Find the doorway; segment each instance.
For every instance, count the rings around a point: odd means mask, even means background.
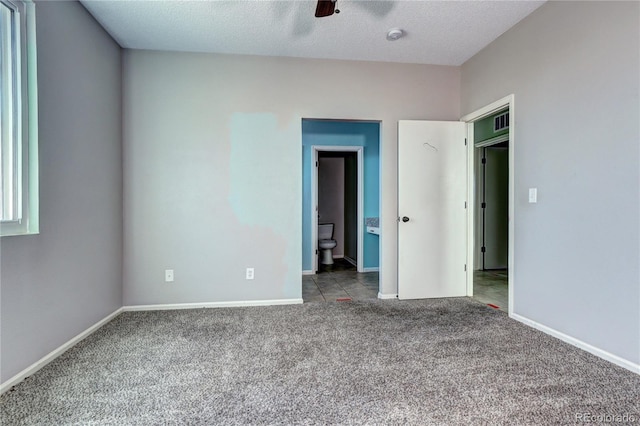
[[[514,144],[513,106],[514,96],[510,95],[462,118],[467,124],[468,156],[468,197],[470,210],[468,216],[468,244],[467,295],[496,309],[500,309],[509,313],[513,313],[514,273]]]
[[[379,268],[380,235],[366,232],[366,224],[372,221],[378,221],[380,208],[380,121],[366,121],[311,119],[303,118],[302,123],[302,189],[303,193],[302,218],[302,275],[315,275],[318,270],[318,233],[317,164],[319,155],[343,155],[326,153],[354,153],[357,159],[358,188],[357,205],[357,238],[355,250],[351,250],[351,258],[356,261],[358,273],[377,272]]]
[[[380,137],[381,123],[377,121],[310,119],[302,118],[302,188],[303,192],[302,221],[302,292],[304,302],[325,302],[348,299],[353,300],[377,298],[379,291],[379,261],[380,235],[369,231],[371,223],[379,221],[380,198]],[[337,240],[334,251],[330,255],[334,263],[328,269],[321,266],[318,237],[318,224],[331,223],[335,226],[333,237]],[[329,183],[322,180],[323,171],[329,176]],[[323,188],[324,183],[328,183],[329,188]],[[342,206],[334,207],[342,202]],[[325,211],[324,202],[328,207]]]
[[[322,262],[322,254],[319,248],[315,261],[315,267],[316,273],[352,270],[363,270],[357,266],[361,263],[362,251],[362,226],[358,225],[363,222],[362,211],[363,191],[360,173],[362,166],[362,147],[334,147],[330,149],[315,146],[314,155],[316,167],[315,192],[316,206],[316,227],[322,225],[332,227],[333,234],[331,238],[336,242],[336,246],[332,249],[333,264],[326,264]]]
[[[509,169],[508,158],[509,145],[507,141],[497,144],[476,148],[476,236],[476,258],[474,264],[475,270],[489,271],[500,270],[508,270],[508,173]]]
[[[475,224],[476,234],[473,282],[473,298],[497,309],[508,311],[508,184],[509,166],[508,159],[509,141],[480,146],[481,142],[475,142],[476,173]]]
[[[363,272],[363,238],[364,210],[363,147],[353,146],[312,146],[314,169],[311,189],[315,215],[312,221],[313,239],[316,243],[316,255],[314,259],[316,273],[312,276],[303,276],[302,287],[303,302],[308,303],[377,299],[379,287],[379,272]],[[328,224],[332,226],[335,246],[332,250],[331,263],[326,265],[327,260],[319,243],[320,226]]]

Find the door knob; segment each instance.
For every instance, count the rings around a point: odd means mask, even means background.
[[[407,222],[410,220],[407,216],[403,216],[405,217],[402,217],[402,221],[406,223]]]

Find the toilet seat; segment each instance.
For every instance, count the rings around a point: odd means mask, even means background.
[[[332,239],[321,239],[323,240],[319,240],[319,247],[322,248],[335,248],[337,244],[337,241]]]
[[[333,256],[332,251],[337,245],[337,241],[332,238],[333,234],[334,224],[330,223],[325,224],[318,224],[318,244],[320,259],[320,263],[324,265],[333,265]]]

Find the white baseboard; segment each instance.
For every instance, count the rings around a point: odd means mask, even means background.
[[[367,268],[363,268],[363,272],[379,272],[379,267],[369,267]]]
[[[343,258],[348,262],[352,264],[352,265],[357,267],[357,261],[348,256],[344,256]]]
[[[343,255],[332,255],[332,258],[335,259],[342,259],[346,257]]]
[[[381,299],[397,299],[398,295],[396,294],[384,294],[379,292],[378,294],[378,298]]]
[[[144,305],[123,306],[114,312],[71,339],[36,362],[12,377],[0,385],[0,394],[4,393],[45,366],[70,348],[85,338],[110,321],[115,317],[122,312],[131,311],[161,310],[229,307],[252,306],[285,305],[290,304],[302,304],[304,299],[281,299],[275,300],[240,301],[230,302],[194,303],[170,304]]]
[[[302,273],[302,275],[315,275],[315,272],[311,270],[303,270]]]
[[[107,323],[123,311],[123,308],[119,308],[111,314],[106,317],[71,339],[28,367],[12,377],[0,385],[0,394],[4,393],[28,377],[32,375],[69,349]]]
[[[640,375],[640,365],[603,350],[573,337],[541,324],[517,314],[511,314],[510,317],[529,326],[552,336],[601,358],[633,372]]]
[[[239,307],[254,306],[263,306],[280,305],[299,304],[303,304],[303,299],[284,299],[266,300],[244,301],[216,302],[190,303],[167,304],[133,305],[125,306],[122,308],[124,312],[131,311],[169,310],[186,309],[209,308]]]

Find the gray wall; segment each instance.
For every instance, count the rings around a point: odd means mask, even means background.
[[[639,177],[640,137],[639,85],[640,65],[639,25],[640,5],[636,2],[548,2],[462,66],[462,111],[464,115],[511,93],[515,94],[515,139],[511,146],[515,151],[515,257],[514,312],[520,315],[635,363],[640,362]],[[527,204],[528,187],[538,187],[538,204]]]
[[[397,120],[402,119],[458,120],[459,116],[459,69],[455,67],[184,53],[141,51],[124,51],[124,126],[125,234],[124,305],[168,303],[239,301],[301,298],[302,204],[302,145],[301,118],[364,119],[381,121],[381,216],[382,220],[381,291],[396,294],[397,260]],[[164,283],[163,269],[175,269],[175,283]],[[255,281],[245,281],[245,267],[255,267]],[[341,76],[325,85],[327,75]]]
[[[1,372],[0,381],[5,381],[122,306],[122,185],[121,138],[121,70],[120,49],[78,2],[45,2],[37,4],[38,83],[39,89],[40,216],[40,235],[1,238]]]

